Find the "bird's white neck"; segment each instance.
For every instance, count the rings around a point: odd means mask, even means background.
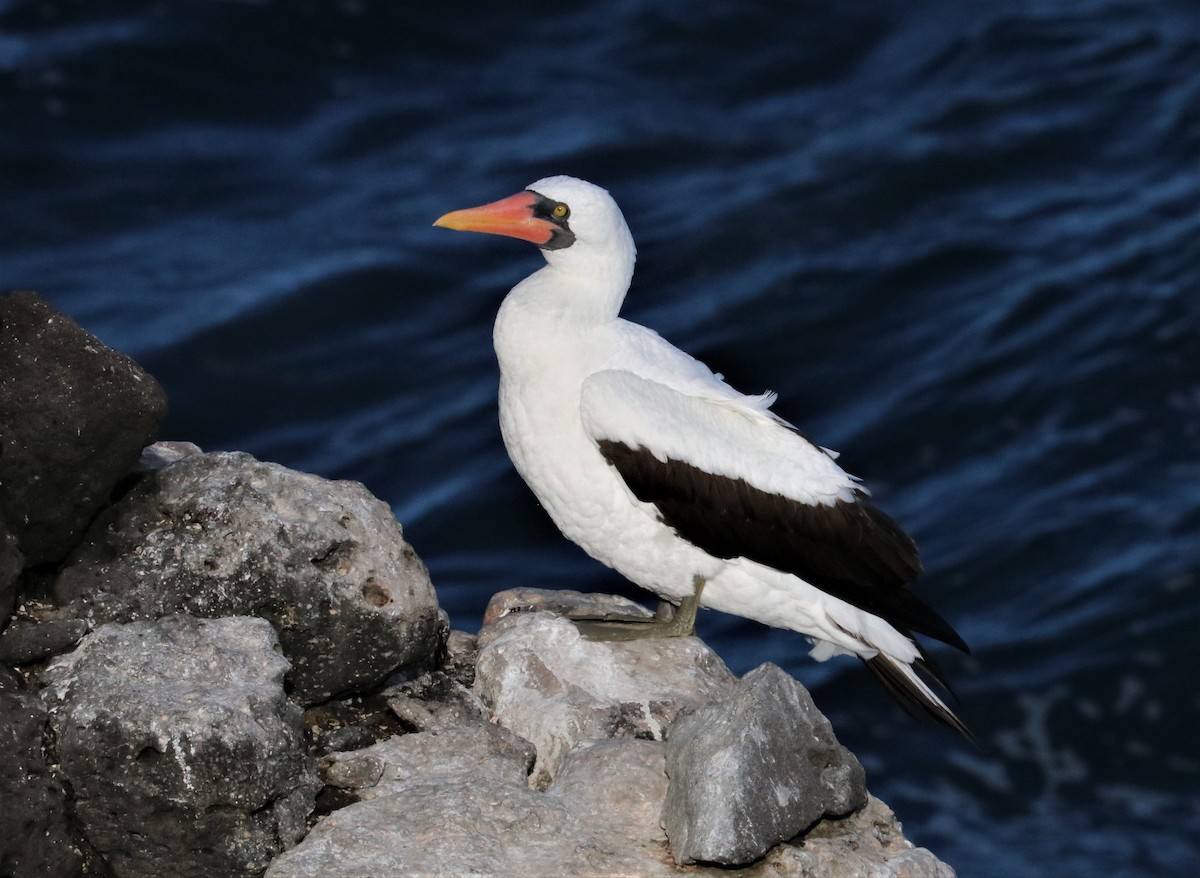
[[[546,252],[547,265],[524,280],[511,290],[506,298],[505,306],[518,305],[527,316],[533,312],[566,324],[583,327],[611,322],[617,318],[631,281],[634,267],[634,257],[631,247],[629,251],[607,252],[602,254],[572,253],[568,259],[564,253]]]

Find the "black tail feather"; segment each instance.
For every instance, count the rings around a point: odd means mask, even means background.
[[[894,661],[878,653],[874,658],[862,659],[866,666],[900,706],[913,716],[926,716],[941,724],[957,731],[974,743],[976,738],[966,725],[945,705],[936,700],[932,700],[907,677]],[[922,656],[913,663],[917,668],[924,672],[951,696],[953,695],[939,669],[923,648],[918,644]]]

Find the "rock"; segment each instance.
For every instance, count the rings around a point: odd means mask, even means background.
[[[563,773],[547,794],[531,790],[504,759],[466,781],[452,773],[441,776],[415,772],[385,793],[344,808],[323,819],[297,847],[281,855],[267,871],[268,878],[381,875],[606,875],[661,876],[678,874],[666,858],[665,840],[657,824],[657,804],[664,788],[661,743],[625,740],[606,742],[564,762]]]
[[[620,853],[612,859],[614,872],[634,875],[679,874],[669,859],[666,838],[661,826],[661,810],[667,787],[663,742],[629,739],[583,741],[568,752],[547,795],[559,802],[588,828],[589,838],[583,841],[586,846]]]
[[[128,474],[135,476],[157,471],[185,457],[204,453],[202,449],[194,443],[185,441],[159,441],[145,447],[130,469]]]
[[[88,625],[84,619],[70,618],[39,621],[19,619],[12,622],[9,627],[0,634],[0,663],[15,665],[29,664],[66,651],[76,643],[87,633]]]
[[[19,549],[17,538],[7,530],[2,513],[0,515],[0,631],[4,630],[16,606],[18,595],[18,582],[24,563],[24,559]]]
[[[334,753],[321,762],[327,798],[351,803],[321,819],[305,839],[271,864],[267,878],[333,878],[368,875],[593,875],[806,878],[854,874],[952,877],[944,863],[905,842],[892,816],[878,803],[845,819],[819,821],[799,843],[778,845],[759,861],[735,871],[716,865],[679,866],[672,858],[661,820],[668,791],[667,750],[682,747],[692,716],[680,712],[664,741],[653,740],[655,725],[668,723],[664,710],[648,708],[657,687],[683,686],[697,714],[714,713],[713,721],[727,728],[741,720],[743,731],[776,745],[778,735],[795,734],[782,755],[772,746],[740,744],[742,750],[775,760],[779,778],[750,775],[766,797],[780,796],[789,815],[795,810],[786,788],[797,763],[807,763],[826,802],[820,813],[859,806],[865,800],[860,767],[836,742],[800,686],[772,665],[762,667],[734,685],[728,671],[692,638],[653,642],[595,643],[580,640],[571,624],[557,615],[523,608],[520,612],[488,613],[491,620],[480,635],[476,684],[505,727],[529,729],[541,747],[557,752],[552,771],[531,787],[525,777],[534,755],[524,739],[484,720],[462,686],[456,660],[384,694],[405,724],[429,731],[396,736],[363,749]],[[728,777],[713,796],[742,794]],[[534,602],[540,609],[557,604],[549,595]],[[469,653],[469,640],[457,638],[461,654]],[[505,737],[487,740],[487,729]]]
[[[166,396],[157,382],[130,358],[109,348],[34,293],[19,292],[0,296],[0,485],[0,514],[17,537],[27,565],[57,562],[71,550],[112,489],[151,440],[166,413]]]
[[[149,619],[180,611],[199,616],[258,615],[273,623],[292,668],[289,679],[294,698],[307,705],[376,685],[397,669],[432,663],[447,633],[426,568],[406,541],[389,508],[356,482],[330,481],[257,460],[243,453],[192,454],[145,476],[124,497],[101,514],[56,580],[55,597],[75,613],[101,622]]]
[[[877,798],[869,795],[866,807],[844,819],[821,821],[804,838],[802,844],[781,845],[751,869],[737,874],[775,878],[822,876],[869,875],[875,878],[955,878],[955,871],[925,848],[914,847],[903,835],[902,828],[889,808]]]
[[[401,792],[410,784],[468,784],[486,777],[524,785],[535,756],[532,744],[500,729],[497,735],[484,734],[482,727],[465,727],[436,732],[425,732],[395,736],[360,750],[332,754],[322,762],[322,775],[326,783],[341,789],[353,789],[363,800]]]
[[[272,627],[262,619],[246,617],[203,619],[179,615],[152,622],[101,625],[71,654],[54,659],[42,675],[61,767],[74,792],[76,815],[89,841],[121,876],[201,876],[261,871],[276,854],[302,837],[318,784],[305,747],[301,712],[283,693],[283,679],[287,666]]]
[[[306,709],[305,721],[310,747],[315,755],[322,756],[334,751],[359,749],[405,731],[403,726],[390,709],[386,698],[382,693],[375,692],[365,695],[357,695],[325,702]]]
[[[755,861],[777,843],[792,838],[824,816],[843,816],[866,804],[865,774],[859,761],[835,740],[829,721],[818,711],[807,691],[777,666],[767,663],[746,674],[727,697],[676,721],[670,728],[665,753],[670,783],[662,818],[677,863],[702,861],[734,866]]]
[[[580,592],[571,590],[550,590],[527,587],[519,587],[497,593],[489,602],[484,615],[483,626],[488,627],[503,617],[515,613],[526,613],[540,611],[548,612],[574,619],[604,617],[614,614],[648,618],[653,618],[654,614],[639,604],[623,596]]]
[[[507,876],[516,875],[571,875],[573,864],[563,860],[561,849],[573,839],[587,838],[586,827],[557,803],[523,785],[485,776],[475,781],[450,784],[413,784],[400,793],[357,802],[324,817],[298,846],[278,857],[266,871],[267,878],[358,878],[362,876],[441,875]],[[595,852],[592,874],[610,874],[604,852]]]
[[[661,740],[667,726],[681,711],[695,709],[722,696],[736,680],[716,654],[696,637],[686,637],[614,642],[585,641],[570,621],[544,611],[504,615],[480,632],[475,688],[499,723],[535,745],[538,756],[531,783],[542,788],[552,780],[563,757],[577,742],[592,738],[629,737]]]
[[[452,630],[447,643],[443,665],[437,670],[389,687],[382,692],[393,715],[410,731],[440,731],[467,725],[498,731],[498,727],[490,723],[490,714],[486,706],[472,688],[475,677],[475,661],[478,652],[476,637]]]
[[[488,722],[487,707],[473,691],[457,683],[451,683],[449,690],[432,698],[409,695],[396,688],[385,690],[389,708],[407,730],[418,732],[435,732],[466,725],[499,728]]]
[[[395,778],[371,798],[352,804],[321,820],[304,840],[272,863],[266,878],[357,878],[364,875],[448,875],[505,876],[520,875],[691,876],[714,878],[734,874],[747,878],[819,878],[823,876],[870,875],[885,878],[953,878],[953,870],[924,850],[905,842],[891,813],[877,800],[847,819],[820,822],[800,845],[779,845],[757,864],[736,871],[716,866],[677,867],[669,857],[666,838],[659,824],[659,812],[667,785],[662,742],[628,739],[583,742],[568,752],[551,787],[544,793],[535,792],[509,773],[484,771],[470,782],[410,763],[406,779]],[[382,748],[355,765],[354,772],[366,778],[391,771]]]
[[[0,874],[14,878],[40,878],[44,876],[72,876],[85,874],[87,860],[68,822],[65,789],[48,768],[43,745],[48,712],[36,696],[21,691],[9,672],[0,675],[0,750],[5,756],[0,762]]]

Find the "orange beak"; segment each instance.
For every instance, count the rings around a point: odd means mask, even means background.
[[[507,198],[478,207],[450,212],[435,221],[434,226],[465,231],[471,231],[515,237],[541,245],[549,243],[557,227],[548,221],[535,217],[532,209],[537,197],[533,192],[525,191]]]

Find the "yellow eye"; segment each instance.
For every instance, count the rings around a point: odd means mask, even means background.
[[[552,215],[558,219],[566,219],[569,215],[570,211],[567,205],[563,203],[557,203],[552,209]]]

